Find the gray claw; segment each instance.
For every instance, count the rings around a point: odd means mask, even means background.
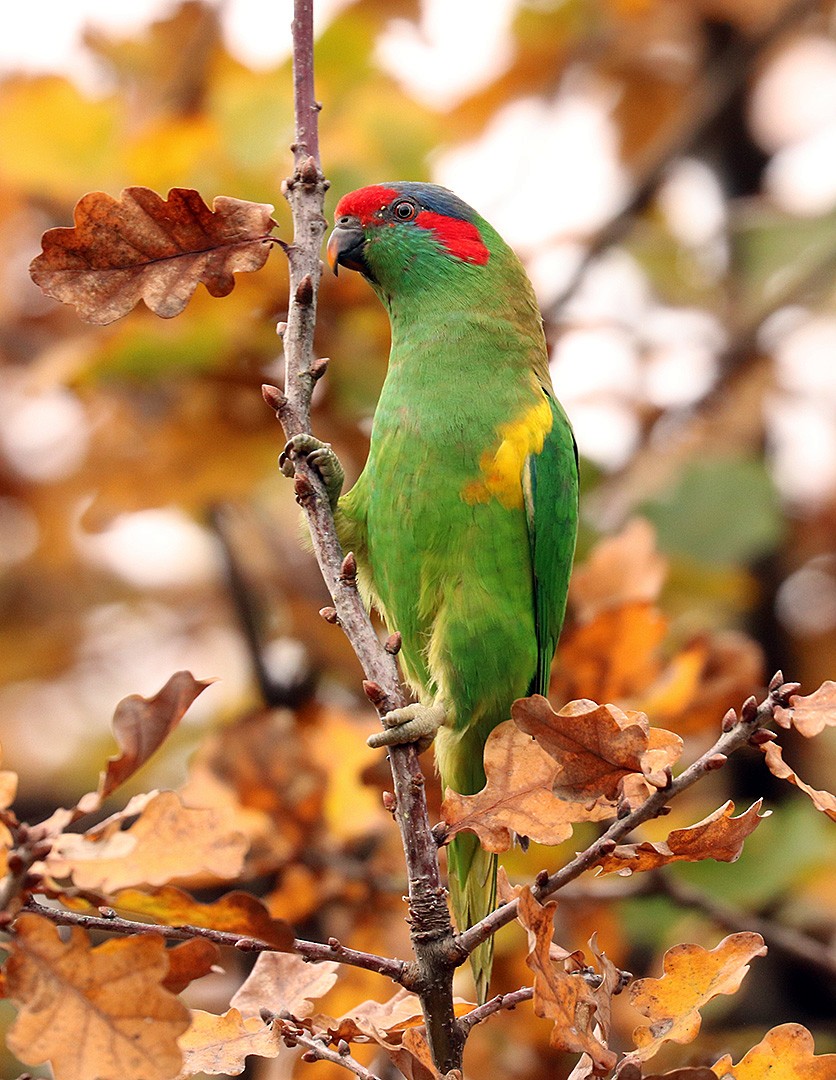
[[[337,456],[329,445],[307,433],[303,433],[290,438],[279,458],[279,466],[284,476],[293,477],[295,473],[293,462],[295,458],[306,457],[310,465],[319,473],[325,486],[332,510],[335,510],[344,484],[344,471]]]

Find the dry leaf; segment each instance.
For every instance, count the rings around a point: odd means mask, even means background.
[[[650,1025],[636,1028],[632,1038],[638,1049],[635,1056],[642,1060],[652,1058],[666,1040],[687,1044],[697,1036],[701,1022],[699,1009],[719,994],[735,994],[748,970],[751,959],[767,952],[761,935],[749,932],[741,932],[726,937],[711,952],[696,944],[680,944],[667,951],[663,960],[664,974],[660,979],[644,978],[632,984],[629,991],[630,1001],[636,1009],[651,1020]]]
[[[157,694],[148,699],[136,694],[123,698],[116,707],[112,722],[113,732],[121,751],[119,755],[110,759],[100,778],[96,807],[89,807],[85,804],[85,811],[98,808],[101,802],[138,770],[151,756],[177,725],[192,703],[214,680],[197,681],[189,671],[181,671],[174,674]]]
[[[165,201],[148,187],[128,187],[117,200],[102,191],[86,194],[75,207],[74,227],[51,229],[42,236],[42,253],[31,263],[30,274],[38,286],[49,296],[74,306],[83,320],[103,326],[125,315],[142,299],[156,315],[167,318],[180,314],[201,281],[216,298],[227,295],[234,287],[234,272],[259,270],[269,256],[273,206],[224,197],[215,198],[211,211],[195,189],[173,188]]]
[[[151,892],[145,892],[133,889],[123,889],[111,896],[111,905],[118,909],[152,918],[169,926],[194,925],[259,939],[282,951],[293,951],[294,931],[286,922],[271,918],[264,904],[252,894],[237,890],[227,893],[211,903],[200,903],[187,893],[173,886],[166,885]]]
[[[536,1015],[552,1020],[554,1024],[549,1043],[554,1049],[589,1054],[596,1068],[605,1072],[613,1068],[618,1058],[595,1035],[593,1031],[598,1004],[589,986],[581,976],[569,974],[561,967],[554,964],[550,955],[552,941],[555,901],[540,906],[528,888],[520,894],[518,917],[528,932],[529,952],[526,962],[534,973],[534,1008]]]
[[[434,1066],[426,1038],[421,1032],[413,1028],[405,1032],[401,1040],[395,1045],[383,1040],[381,1044],[397,1068],[407,1080],[445,1080]]]
[[[423,1025],[424,1021],[419,998],[402,987],[391,998],[384,1002],[369,1000],[363,1002],[338,1019],[316,1017],[316,1025],[327,1030],[335,1043],[341,1039],[352,1041],[372,1039],[382,1043],[388,1038],[413,1026]]]
[[[62,941],[57,929],[42,917],[26,913],[16,921],[12,955],[5,968],[9,995],[20,1004],[20,1012],[8,1035],[8,1047],[26,1064],[37,1065],[50,1061],[56,1080],[97,1080],[102,1077],[117,1077],[121,1080],[169,1080],[182,1063],[176,1040],[188,1027],[188,1011],[177,998],[162,987],[169,968],[163,939],[147,935],[111,940],[92,949],[86,934],[78,928],[71,929],[69,942]]]
[[[711,1068],[704,1066],[699,1066],[695,1067],[685,1067],[676,1069],[660,1074],[646,1075],[642,1080],[716,1080],[716,1075]]]
[[[251,973],[232,998],[229,1004],[239,1010],[243,1016],[258,1016],[261,1009],[265,1008],[275,1014],[286,1013],[301,1019],[309,1016],[313,1007],[313,1001],[325,995],[333,986],[337,979],[339,963],[326,961],[316,964],[309,964],[296,954],[260,953]]]
[[[393,1038],[414,1027],[420,1027],[425,1023],[419,998],[402,987],[387,1001],[366,1000],[338,1019],[320,1015],[312,1017],[314,1029],[327,1030],[334,1042],[343,1039],[347,1041],[366,1041],[370,1039],[384,1044],[392,1042]],[[477,1006],[473,1003],[455,997],[454,1010],[456,1017],[463,1017]]]
[[[177,994],[183,990],[193,981],[209,974],[220,958],[220,951],[216,945],[207,939],[198,937],[183,942],[167,950],[166,955],[169,965],[168,973],[162,985],[172,993]]]
[[[646,519],[634,518],[615,536],[602,539],[595,545],[586,561],[574,569],[570,586],[570,599],[576,619],[582,623],[588,622],[605,609],[618,607],[631,602],[654,602],[658,597],[668,571],[667,560],[657,551],[655,529]]]
[[[179,1041],[183,1059],[183,1067],[176,1080],[187,1080],[199,1073],[237,1075],[244,1071],[247,1056],[252,1055],[269,1058],[276,1057],[282,1046],[280,1036],[256,1016],[243,1019],[238,1009],[230,1008],[224,1015],[217,1015],[197,1010],[191,1012],[191,1025]]]
[[[651,870],[675,861],[694,862],[709,858],[717,861],[735,862],[741,854],[744,841],[770,812],[758,814],[763,800],[759,800],[741,815],[733,817],[734,803],[729,801],[702,821],[690,827],[672,831],[665,842],[620,845],[611,853],[602,857],[597,864],[606,872],[615,872],[624,875],[634,872]]]
[[[487,783],[481,792],[468,797],[448,790],[440,813],[449,826],[449,837],[465,829],[475,832],[486,851],[504,852],[512,846],[514,833],[527,836],[536,842],[548,845],[558,844],[572,835],[572,823],[597,820],[613,816],[613,808],[597,804],[594,795],[584,803],[566,801],[555,797],[551,791],[561,768],[548,753],[509,720],[495,727],[487,741],[484,754]]]
[[[521,730],[535,738],[537,742],[560,766],[553,789],[561,799],[590,801],[602,797],[614,802],[620,796],[622,780],[630,773],[641,773],[653,783],[662,785],[665,780],[665,769],[673,764],[682,753],[682,740],[673,733],[650,728],[647,718],[643,713],[625,713],[613,705],[600,705],[588,700],[572,701],[555,713],[546,697],[536,695],[513,702],[512,719]]]
[[[552,695],[562,700],[586,698],[614,702],[634,698],[647,690],[658,677],[662,668],[659,648],[667,632],[667,622],[663,615],[650,604],[642,602],[631,602],[620,607],[601,611],[591,622],[570,628],[562,637]]]
[[[230,832],[221,816],[213,810],[202,810],[184,807],[174,792],[162,792],[155,797],[128,830],[115,832],[102,841],[91,841],[83,835],[64,834],[59,837],[46,861],[48,872],[55,878],[71,877],[78,888],[108,893],[134,885],[162,885],[172,880],[198,874],[208,874],[221,879],[235,879],[241,870],[247,842],[240,834]]]
[[[737,1065],[733,1065],[731,1057],[727,1055],[714,1065],[711,1076],[725,1080],[803,1080],[832,1080],[836,1075],[836,1053],[815,1057],[814,1052],[814,1040],[809,1031],[800,1024],[788,1023],[772,1028],[758,1045],[749,1050]]]
[[[784,761],[781,747],[775,742],[768,742],[761,746],[767,766],[772,774],[779,778],[786,780],[804,792],[811,800],[816,808],[827,815],[831,820],[836,821],[836,796],[827,791],[815,789],[804,782]]]
[[[827,680],[813,694],[805,696],[795,695],[791,697],[789,709],[776,709],[776,719],[784,726],[793,725],[803,736],[810,738],[820,734],[825,727],[836,726],[836,682]]]

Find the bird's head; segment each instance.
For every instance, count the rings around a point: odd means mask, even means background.
[[[447,189],[435,185],[410,182],[397,182],[369,186],[347,194],[339,201],[335,213],[335,226],[328,243],[328,259],[336,274],[340,265],[360,272],[381,291],[392,294],[418,284],[442,284],[452,272],[465,266],[473,270],[486,267],[491,257],[488,244],[493,231],[473,209]]]

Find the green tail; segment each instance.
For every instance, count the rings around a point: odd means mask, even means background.
[[[485,851],[474,834],[465,832],[454,837],[447,848],[448,870],[450,893],[455,920],[459,930],[467,929],[493,911],[496,905],[498,857]],[[470,954],[470,962],[476,986],[478,1000],[481,1005],[487,1000],[494,950],[494,937],[492,936]]]
[[[498,858],[482,848],[475,834],[463,831],[453,838],[447,847],[448,883],[455,922],[459,932],[468,929],[493,911],[496,905]],[[493,724],[489,722],[458,732],[443,727],[436,737],[435,752],[443,790],[449,788],[463,794],[475,794],[485,786],[485,776],[483,758],[484,744]],[[493,936],[469,955],[479,1002],[484,1003],[487,997],[493,959]]]

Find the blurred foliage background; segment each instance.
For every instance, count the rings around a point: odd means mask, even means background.
[[[578,558],[638,514],[654,524],[667,567],[663,589],[620,586],[592,634],[577,600],[555,675],[554,700],[583,695],[640,708],[704,748],[727,707],[740,704],[779,665],[808,692],[836,672],[836,46],[833,4],[776,0],[335,0],[322,6],[317,54],[323,164],[332,184],[329,211],[342,192],[381,179],[431,179],[454,188],[497,226],[526,260],[544,312],[556,387],[575,424],[583,460],[583,525]],[[144,5],[131,32],[92,22],[64,71],[27,71],[10,57],[0,80],[0,716],[6,766],[21,772],[20,815],[36,818],[91,786],[111,745],[108,718],[127,692],[153,693],[178,667],[221,679],[191,710],[167,752],[144,772],[144,786],[174,786],[235,807],[253,840],[247,883],[302,932],[404,955],[403,874],[392,823],[378,806],[385,766],[363,743],[375,720],[358,696],[360,669],[339,633],[316,616],[326,597],[313,561],[300,546],[293,492],[275,468],[281,432],[258,392],[261,381],[281,382],[279,323],[286,312],[286,272],[280,253],[221,302],[200,290],[182,317],[167,323],[142,310],[107,328],[91,328],[39,293],[26,274],[44,229],[71,223],[73,205],[86,190],[182,186],[276,204],[281,235],[290,237],[289,214],[279,193],[293,131],[288,27],[263,24],[258,6]],[[833,947],[836,856],[833,828],[800,796],[767,777],[756,752],[690,793],[647,837],[699,820],[729,796],[749,801],[763,793],[776,812],[750,840],[740,864],[685,867],[675,880],[796,928]],[[351,479],[360,471],[389,343],[386,317],[362,279],[348,273],[322,284],[317,349],[333,361],[316,397],[315,431],[335,444]],[[721,935],[704,913],[675,904],[662,888],[609,878],[602,888],[625,899],[597,899],[588,886],[559,909],[563,945],[580,948],[595,928],[614,961],[638,974],[653,971],[663,948],[683,939],[714,945]],[[671,1052],[671,1062],[696,1063],[751,1045],[771,1023],[800,1020],[833,1052],[834,981],[774,949],[743,993],[715,1007],[701,1044]],[[519,1010],[474,1035],[473,1076],[564,1075],[531,1015]],[[836,768],[834,731],[805,746],[792,744],[793,763],[813,786],[826,787]],[[519,932],[499,942],[497,990],[527,981]],[[384,990],[372,975],[349,971],[327,1005],[332,1013]],[[512,881],[556,864],[554,851],[507,858]],[[212,976],[194,1003],[220,1009],[239,960],[230,957],[230,977]],[[274,1062],[252,1075],[277,1080],[291,1067]],[[642,531],[628,533],[627,552],[647,542]]]

